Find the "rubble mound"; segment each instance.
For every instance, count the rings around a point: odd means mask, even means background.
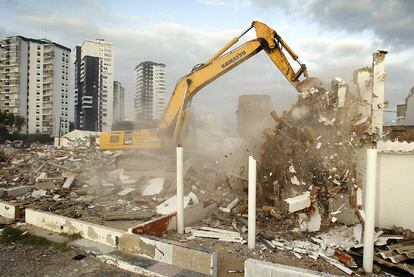
[[[358,98],[350,93],[346,87],[346,93],[338,93],[337,83],[333,82],[331,91],[320,87],[310,89],[299,96],[297,101],[290,110],[279,117],[276,113],[272,111],[272,116],[276,123],[275,127],[264,131],[266,140],[262,147],[261,163],[258,168],[259,185],[258,190],[258,202],[264,205],[273,205],[283,217],[294,211],[290,205],[295,201],[294,197],[308,195],[311,205],[304,210],[308,215],[320,214],[326,218],[328,214],[329,198],[340,192],[349,193],[356,184],[354,151],[363,144],[368,126],[367,119],[358,114]]]

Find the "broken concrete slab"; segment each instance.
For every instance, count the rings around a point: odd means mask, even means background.
[[[69,189],[74,185],[76,176],[74,175],[69,175],[66,179],[66,180],[62,187],[64,189]]]
[[[289,211],[290,213],[305,209],[306,208],[310,207],[311,203],[310,196],[310,192],[308,191],[298,196],[286,199],[284,200],[288,203],[289,207]]]
[[[157,261],[175,266],[205,274],[215,276],[217,275],[217,252],[208,248],[196,247],[173,241],[160,239],[153,237],[141,236],[133,234],[129,234],[121,237],[119,243],[119,249],[126,252],[150,258]]]
[[[20,207],[17,205],[10,203],[2,201],[0,201],[0,216],[10,219],[16,219],[20,217]]]
[[[164,186],[165,178],[153,178],[148,181],[148,185],[145,188],[142,193],[142,195],[146,196],[150,196],[158,194],[163,190]]]
[[[230,213],[234,207],[238,204],[240,200],[239,198],[235,198],[232,202],[227,205],[227,207],[220,207],[219,209],[223,212]]]
[[[250,258],[250,259],[246,260],[244,267],[245,271],[245,277],[268,276],[274,276],[295,277],[299,276],[304,277],[339,277],[339,276],[311,270],[295,267],[279,264],[272,263],[258,260]]]
[[[15,197],[26,194],[27,193],[31,191],[31,186],[17,186],[19,187],[8,188],[4,193],[6,197]]]
[[[176,196],[173,196],[162,203],[156,207],[156,210],[158,214],[166,215],[175,212],[177,209],[177,203]],[[184,196],[184,208],[185,208],[191,204],[189,203],[195,204],[199,202],[197,197],[194,193],[190,192],[188,196]]]

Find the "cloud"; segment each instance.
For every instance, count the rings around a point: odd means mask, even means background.
[[[384,0],[362,0],[358,1],[338,0],[334,1],[326,0],[314,0],[305,2],[301,1],[285,1],[255,0],[246,0],[252,5],[259,5],[266,8],[276,6],[306,18],[311,21],[319,23],[328,30],[344,30],[355,33],[360,33],[364,31],[372,31],[387,44],[402,46],[411,46],[414,41],[414,37],[412,34],[414,23],[414,17],[412,13],[414,6],[414,1],[406,0],[396,0],[392,1]]]
[[[11,1],[0,0],[7,3],[7,9],[19,12],[12,19],[15,28],[8,26],[7,31],[15,31],[33,38],[45,37],[71,48],[87,39],[101,38],[113,42],[115,57],[114,78],[122,83],[126,87],[128,116],[132,117],[133,112],[134,82],[134,67],[139,63],[146,60],[165,63],[167,67],[167,94],[171,93],[177,80],[182,76],[190,72],[193,66],[206,60],[222,47],[241,30],[221,28],[216,31],[204,31],[194,28],[189,25],[166,22],[162,19],[147,20],[147,15],[128,16],[120,10],[111,10],[99,1],[76,0],[58,4],[50,1],[50,12],[33,2]],[[406,41],[412,39],[411,33],[404,38],[399,28],[406,29],[404,23],[412,21],[402,9],[405,2],[398,1],[391,7],[389,3],[380,0],[367,6],[366,1],[355,2],[351,5],[344,1],[326,2],[322,0],[314,0],[301,5],[295,5],[288,1],[251,0],[224,1],[220,0],[200,0],[202,4],[222,9],[221,5],[234,9],[248,7],[251,12],[254,5],[270,10],[274,7],[288,11],[286,20],[293,20],[298,17],[306,17],[305,22],[317,22],[324,27],[311,34],[305,32],[295,38],[288,40],[291,46],[308,66],[310,74],[328,82],[333,78],[339,76],[351,82],[353,70],[370,65],[372,52],[381,48],[386,37],[394,43],[396,51],[390,53],[386,58],[387,82],[387,97],[393,105],[403,101],[411,86],[414,72],[413,51]],[[223,117],[234,119],[238,96],[242,94],[268,94],[272,96],[273,103],[278,112],[289,107],[296,99],[297,93],[269,59],[265,53],[260,53],[204,88],[194,99],[193,104],[195,112],[216,112]],[[376,33],[376,38],[370,40],[361,35],[364,30],[370,30]],[[338,36],[331,30],[347,30]],[[397,20],[383,20],[394,16],[402,16]],[[295,31],[307,27],[295,24]],[[0,34],[5,31],[0,25]],[[376,15],[367,18],[370,13]]]

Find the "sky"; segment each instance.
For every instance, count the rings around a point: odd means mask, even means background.
[[[396,110],[396,105],[404,102],[414,82],[414,37],[413,33],[414,19],[413,11],[414,1],[405,0],[363,0],[357,1],[339,0],[335,1],[323,0],[296,1],[280,0],[200,0],[186,1],[150,0],[100,1],[94,0],[48,1],[44,0],[0,0],[0,38],[15,35],[21,35],[33,38],[46,38],[72,49],[87,39],[102,38],[113,43],[114,51],[114,80],[120,81],[126,89],[126,117],[133,119],[134,79],[134,67],[142,61],[151,61],[165,63],[167,67],[167,95],[170,96],[178,79],[191,71],[194,65],[204,62],[234,37],[250,26],[253,20],[262,21],[275,30],[290,46],[307,66],[309,74],[327,82],[338,76],[350,83],[352,79],[353,70],[371,65],[373,52],[381,48],[388,51],[385,62],[387,75],[385,97],[390,103],[390,110]],[[279,113],[289,108],[297,98],[297,92],[286,80],[264,53],[259,53],[200,91],[193,100],[192,107],[195,113],[215,113],[227,123],[234,123],[238,97],[244,94],[271,94],[273,107]],[[254,38],[254,32],[250,31],[240,43]],[[386,113],[387,122],[395,119],[396,113]],[[73,77],[71,83],[73,89]]]

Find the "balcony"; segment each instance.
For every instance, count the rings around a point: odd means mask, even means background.
[[[52,77],[53,75],[53,69],[49,69],[51,70],[45,70],[43,71],[43,75],[49,77],[49,76]]]
[[[52,117],[52,109],[46,109],[48,110],[43,110],[43,116],[48,116]]]
[[[47,64],[49,65],[44,65],[43,69],[46,70],[53,70],[53,64]]]
[[[15,87],[19,85],[19,82],[16,80],[12,80],[8,79],[10,80],[2,81],[0,83],[2,83],[2,86],[7,87]]]
[[[44,123],[47,122],[51,122],[53,117],[51,115],[47,115],[43,114],[42,117],[42,119]],[[47,125],[49,124],[45,124],[43,125]]]
[[[47,110],[52,109],[52,103],[50,102],[48,103],[44,103],[43,106],[43,111]]]
[[[44,56],[44,65],[51,65],[53,64],[53,60],[54,56],[52,55],[46,55],[48,56]]]
[[[43,80],[43,84],[51,84],[53,82],[53,78],[51,77],[44,77]]]

